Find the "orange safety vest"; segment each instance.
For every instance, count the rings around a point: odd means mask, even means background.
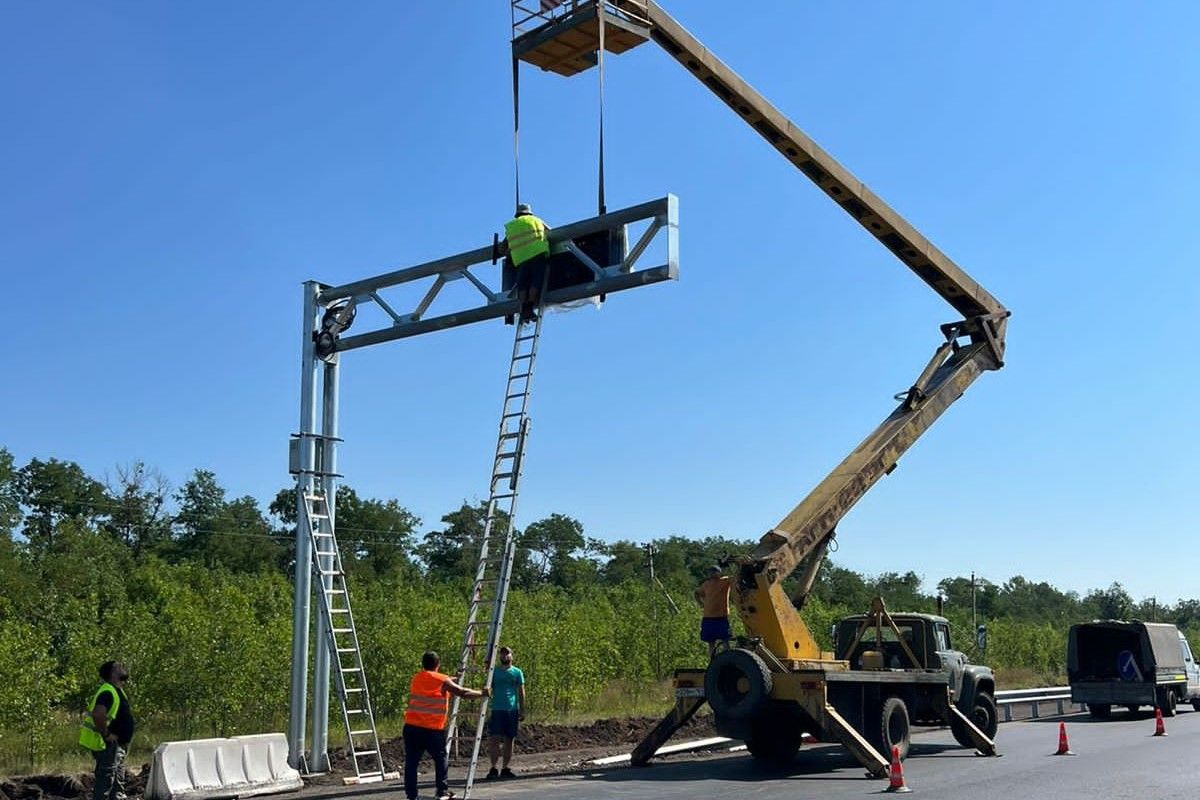
[[[446,681],[451,680],[449,676],[431,670],[422,670],[414,675],[410,685],[410,696],[405,715],[405,723],[419,727],[436,730],[443,730],[447,723],[449,704],[449,694],[445,688]]]

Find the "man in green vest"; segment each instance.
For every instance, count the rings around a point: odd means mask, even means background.
[[[88,706],[88,713],[81,726],[79,743],[91,752],[96,762],[93,800],[125,800],[125,773],[123,765],[135,726],[132,709],[124,690],[129,674],[125,666],[117,661],[106,661],[98,670],[103,682],[93,696]]]
[[[535,317],[535,311],[540,304],[542,291],[547,277],[550,249],[548,235],[550,228],[539,218],[532,213],[530,205],[522,203],[517,206],[515,217],[505,224],[505,249],[517,273],[515,290],[521,301],[521,321],[527,321]]]

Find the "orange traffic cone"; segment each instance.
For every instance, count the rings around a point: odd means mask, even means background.
[[[889,771],[889,787],[884,791],[891,792],[911,792],[912,790],[906,786],[903,774],[903,768],[900,760],[898,747],[893,746],[892,751],[892,759]]]
[[[1075,755],[1070,749],[1066,729],[1064,722],[1060,722],[1058,750],[1054,755]]]
[[[1155,714],[1155,718],[1156,722],[1154,736],[1166,736],[1164,721],[1161,709],[1156,707]]]

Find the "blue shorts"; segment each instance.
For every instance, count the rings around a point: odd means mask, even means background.
[[[732,637],[731,628],[727,617],[704,617],[701,622],[700,637],[702,641],[707,643],[712,642],[728,640]]]
[[[493,709],[488,721],[488,733],[493,736],[503,737],[513,739],[517,736],[518,726],[518,710],[503,710]]]

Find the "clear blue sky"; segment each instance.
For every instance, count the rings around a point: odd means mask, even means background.
[[[287,482],[286,439],[297,426],[301,281],[339,283],[484,245],[510,212],[513,192],[507,2],[6,3],[0,9],[0,268],[7,288],[1,442],[18,458],[73,458],[95,474],[137,459],[159,467],[177,486],[194,467],[212,468],[230,492],[268,498]],[[667,2],[686,26],[1013,310],[1006,369],[984,376],[842,523],[838,562],[866,572],[915,570],[929,582],[974,570],[997,582],[1017,573],[1079,591],[1120,580],[1137,597],[1194,597],[1198,373],[1195,356],[1200,97],[1196,3],[755,3],[732,15],[730,2]],[[568,512],[601,539],[720,534],[757,538],[785,513],[884,416],[927,359],[952,311],[666,55],[650,44],[607,63],[609,207],[676,193],[681,204],[681,281],[612,296],[605,308],[551,317],[540,362],[520,519]],[[341,468],[361,494],[399,499],[433,527],[443,513],[485,492],[511,330],[493,322],[354,352],[343,359]],[[523,73],[523,179],[528,199],[551,224],[595,213],[596,72],[566,80],[528,68]]]

